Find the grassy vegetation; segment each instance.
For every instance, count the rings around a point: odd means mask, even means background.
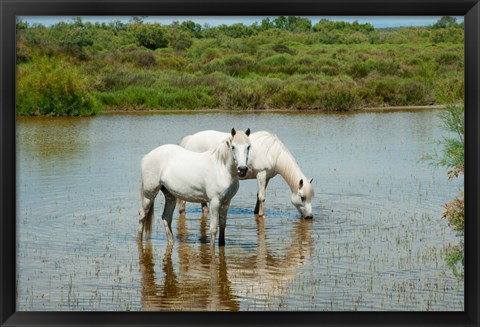
[[[115,22],[105,24],[84,22],[80,19],[47,27],[19,22],[17,26],[17,58],[18,82],[17,115],[89,115],[105,110],[158,109],[309,109],[346,111],[365,107],[423,105],[459,102],[463,100],[463,25],[446,16],[432,26],[389,29],[376,29],[370,24],[335,22],[323,20],[316,24],[305,18],[282,16],[272,20],[268,19],[249,26],[238,24],[214,27],[202,26],[191,21],[166,25],[144,23],[141,18],[133,18],[129,23]]]

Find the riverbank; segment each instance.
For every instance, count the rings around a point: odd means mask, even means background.
[[[100,113],[101,115],[130,114],[165,114],[186,113],[184,114],[193,113],[231,113],[244,114],[253,113],[257,114],[266,113],[287,113],[291,114],[300,113],[317,113],[327,114],[350,113],[373,112],[386,112],[409,111],[416,111],[433,110],[444,109],[446,105],[432,105],[428,106],[395,106],[373,107],[362,108],[343,112],[312,109],[303,109],[299,110],[291,109],[222,109],[218,108],[212,109],[180,109],[176,110],[166,109],[160,109],[156,110],[148,109],[144,110],[134,109],[106,110]]]
[[[290,109],[286,108],[280,109],[223,109],[219,108],[207,109],[178,109],[174,110],[170,109],[148,109],[142,110],[131,108],[133,109],[127,109],[123,108],[118,110],[105,110],[98,113],[94,116],[111,115],[165,115],[178,114],[187,115],[196,114],[227,113],[240,115],[249,114],[269,114],[273,113],[284,114],[300,114],[304,115],[321,114],[327,115],[332,114],[353,114],[360,113],[391,112],[415,112],[439,110],[446,108],[446,105],[432,105],[428,106],[395,106],[369,107],[346,111],[336,111],[312,109]],[[18,119],[33,117],[46,118],[51,117],[78,118],[82,116],[54,116],[50,115],[44,116],[36,115],[38,116],[16,115]]]

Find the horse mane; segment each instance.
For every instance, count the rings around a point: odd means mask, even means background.
[[[180,147],[181,146],[185,148],[186,148],[187,145],[190,140],[190,138],[193,136],[191,135],[186,135],[188,136],[183,137],[180,143]]]
[[[230,136],[226,138],[215,147],[210,150],[209,150],[215,158],[217,162],[224,163],[230,158],[229,146],[227,143],[227,139],[230,143],[232,140],[231,136]]]
[[[273,157],[276,170],[284,179],[290,187],[293,193],[299,185],[299,180],[305,177],[295,158],[288,149],[275,134],[266,131],[262,131],[255,133],[258,137],[255,142],[263,147],[266,151],[266,156]],[[305,179],[304,182],[308,182]]]

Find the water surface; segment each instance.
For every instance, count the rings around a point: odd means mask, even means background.
[[[446,245],[458,242],[458,238],[441,217],[443,203],[451,201],[463,187],[462,180],[448,181],[445,169],[433,169],[418,159],[435,148],[434,141],[446,135],[438,126],[440,121],[435,111],[346,114],[289,113],[137,114],[106,115],[90,118],[17,118],[17,310],[84,310],[103,311],[126,310],[301,310],[328,311],[373,310],[464,310],[463,282],[454,278],[445,264],[444,254]],[[185,216],[174,215],[172,226],[176,243],[170,253],[166,249],[166,236],[160,220],[163,197],[159,194],[151,242],[136,243],[136,233],[140,203],[140,161],[143,155],[161,144],[179,142],[184,135],[207,129],[229,131],[233,126],[237,129],[268,130],[278,135],[295,157],[306,176],[315,180],[314,219],[304,221],[290,202],[290,189],[280,176],[271,180],[266,193],[266,216],[263,220],[253,214],[256,192],[256,181],[243,181],[237,194],[232,201],[227,221],[226,246],[211,254],[209,246],[208,219],[202,218],[199,204],[188,204]]]

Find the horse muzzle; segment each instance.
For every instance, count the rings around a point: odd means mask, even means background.
[[[248,169],[249,168],[245,166],[241,166],[237,168],[237,173],[239,177],[245,177],[247,173]]]

